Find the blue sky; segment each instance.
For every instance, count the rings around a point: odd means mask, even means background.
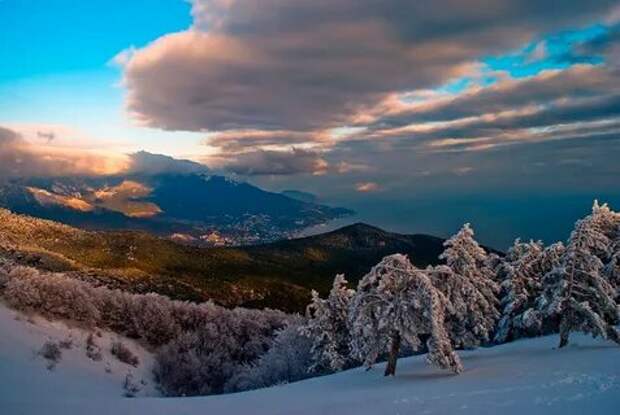
[[[0,4],[0,14],[2,18],[2,36],[0,40],[0,56],[11,56],[10,64],[0,66],[0,81],[4,83],[19,80],[62,74],[105,71],[107,62],[120,51],[132,45],[140,47],[166,33],[186,29],[191,23],[190,4],[182,0],[139,0],[135,1],[103,0],[75,1],[59,0],[3,0]]]
[[[141,47],[167,33],[186,29],[191,25],[190,4],[183,0],[143,0],[133,1],[103,0],[81,1],[53,0],[1,0],[0,5],[3,26],[0,32],[0,56],[10,57],[0,68],[0,123],[27,123],[68,125],[87,135],[93,135],[107,142],[120,143],[119,148],[133,151],[143,148],[180,155],[197,150],[199,139],[193,134],[176,133],[182,140],[172,144],[168,133],[150,129],[136,128],[123,111],[123,90],[119,83],[123,72],[111,61],[118,53],[130,47]]]

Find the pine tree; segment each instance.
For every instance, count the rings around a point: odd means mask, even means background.
[[[457,373],[463,371],[460,359],[451,346],[444,324],[445,298],[432,284],[425,272],[414,267],[404,255],[397,254],[386,257],[369,272],[360,282],[351,307],[352,347],[353,353],[370,368],[383,354],[388,354],[388,362],[385,372],[386,376],[395,374],[397,361],[402,345],[408,346],[415,350],[421,349],[425,339],[429,351],[427,358],[428,362],[443,368],[448,368]]]
[[[517,239],[514,244],[509,250],[503,264],[503,279],[500,292],[501,316],[495,335],[494,342],[501,343],[527,335],[543,334],[538,313],[535,309],[535,303],[542,290],[542,277],[558,265],[564,248],[560,242],[543,249],[542,241],[524,243]]]
[[[575,330],[610,339],[620,344],[620,337],[615,326],[620,316],[618,306],[614,300],[615,290],[603,275],[604,264],[598,256],[607,254],[611,244],[601,220],[601,207],[595,202],[593,214],[577,222],[569,240],[559,266],[545,275],[543,283],[545,288],[539,300],[539,308],[545,318],[560,318],[560,348],[567,345],[570,333]]]
[[[620,239],[614,245],[612,256],[608,263],[606,265],[604,271],[605,278],[606,278],[615,290],[615,299],[617,303],[620,303]]]
[[[608,237],[610,241],[608,249],[598,254],[605,263],[605,268],[603,272],[605,277],[615,290],[615,296],[616,302],[620,302],[620,214],[612,211],[606,204],[600,205],[595,201],[594,203],[592,217],[599,230]]]
[[[430,270],[433,283],[446,297],[448,301],[446,320],[446,327],[452,342],[455,347],[471,348],[489,340],[499,316],[497,295],[499,291],[499,285],[493,280],[494,272],[489,266],[489,260],[486,253],[473,238],[474,234],[469,224],[465,224],[459,232],[443,244],[446,248],[439,258],[445,260],[446,265],[436,267]]]
[[[349,346],[351,341],[348,323],[348,311],[355,291],[347,288],[347,282],[343,275],[339,274],[334,278],[333,286],[327,299],[321,299],[316,291],[312,291],[312,302],[307,308],[308,323],[302,327],[301,332],[312,340],[312,349],[313,363],[309,371],[320,372],[328,370],[337,371],[350,366],[352,362]]]

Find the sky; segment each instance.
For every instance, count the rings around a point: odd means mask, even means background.
[[[132,1],[0,0],[0,175],[113,174],[131,170],[135,152],[143,151],[196,161],[272,190],[295,189],[313,192],[327,202],[356,209],[362,219],[397,231],[448,234],[461,222],[470,220],[483,241],[505,247],[515,236],[549,239],[565,238],[574,219],[587,211],[592,199],[601,198],[620,209],[620,5],[617,1],[450,0],[422,1],[388,0],[138,0]]]

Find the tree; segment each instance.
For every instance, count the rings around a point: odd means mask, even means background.
[[[595,200],[592,214],[593,220],[598,228],[610,241],[608,248],[601,253],[597,253],[606,264],[603,272],[605,277],[614,288],[616,292],[615,295],[616,302],[620,302],[620,214],[612,211],[606,204],[600,205]]]
[[[370,368],[379,357],[387,353],[388,361],[385,372],[386,376],[395,374],[397,359],[403,344],[417,350],[421,348],[425,338],[428,349],[427,361],[432,364],[458,373],[462,371],[460,359],[453,349],[444,326],[445,298],[432,284],[425,272],[414,267],[404,255],[397,254],[386,257],[369,272],[360,282],[351,306],[352,352]]]
[[[542,290],[542,277],[558,265],[564,248],[563,244],[557,243],[545,248],[541,241],[523,243],[518,238],[509,250],[502,266],[503,279],[500,292],[501,316],[495,335],[494,342],[501,343],[527,335],[541,334],[542,328],[539,323],[538,313],[535,309],[536,301]]]
[[[493,280],[495,272],[488,266],[489,259],[486,253],[474,239],[474,233],[469,224],[465,224],[459,232],[444,243],[445,249],[439,258],[445,260],[446,264],[430,270],[433,283],[446,297],[448,301],[446,321],[446,328],[455,347],[471,348],[489,340],[499,316],[497,295],[499,291],[499,285]]]
[[[279,384],[288,383],[308,378],[313,374],[308,370],[314,361],[311,350],[313,341],[301,333],[301,329],[306,323],[302,317],[291,319],[285,327],[276,333],[273,343],[267,352],[254,362],[242,364],[240,369],[235,373],[227,383],[224,391],[228,393],[267,387]]]
[[[544,290],[538,302],[543,318],[557,317],[560,321],[560,348],[568,344],[570,332],[577,330],[612,340],[620,344],[620,337],[614,325],[618,323],[619,309],[614,300],[615,290],[603,275],[604,265],[598,255],[604,255],[609,250],[610,242],[602,227],[599,215],[600,207],[595,201],[592,215],[577,221],[559,265],[544,276]]]
[[[604,270],[604,274],[606,278],[615,290],[615,299],[617,303],[620,303],[620,239],[618,242],[614,244],[614,247],[612,257],[606,265]]]
[[[347,282],[343,275],[339,274],[334,278],[333,286],[327,299],[321,299],[316,291],[312,291],[312,302],[307,308],[308,323],[300,329],[302,333],[312,340],[312,349],[313,363],[309,370],[319,372],[327,370],[338,371],[350,366],[352,362],[350,348],[351,338],[348,323],[348,313],[355,291],[347,288]]]

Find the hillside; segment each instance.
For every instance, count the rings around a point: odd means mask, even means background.
[[[620,403],[620,363],[617,357],[617,347],[610,343],[575,334],[571,347],[556,351],[557,335],[519,341],[496,347],[459,352],[467,369],[460,377],[429,367],[421,355],[399,360],[399,374],[394,378],[384,378],[381,365],[368,372],[361,368],[281,386],[234,394],[194,398],[157,398],[148,374],[148,353],[140,352],[144,362],[135,370],[106,355],[101,363],[85,359],[81,342],[82,331],[59,324],[37,319],[32,323],[21,317],[16,321],[14,312],[0,304],[0,382],[0,405],[5,413],[27,415],[45,413],[50,415],[71,413],[106,414],[206,414],[306,415],[327,414],[445,414],[462,413],[514,415],[557,414],[567,415],[588,413],[615,414]],[[47,370],[43,359],[35,353],[46,339],[61,340],[71,336],[76,340],[75,348],[63,352],[63,357],[53,370]],[[149,379],[136,398],[123,398],[122,378],[130,369],[136,377]],[[105,360],[113,365],[111,373],[104,372]],[[103,337],[101,344],[109,340]]]
[[[200,248],[179,244],[141,232],[116,231],[108,232],[86,231],[49,221],[19,215],[0,209],[0,252],[22,263],[50,270],[70,272],[78,278],[91,280],[135,292],[155,291],[179,299],[202,300],[210,299],[227,306],[270,307],[302,312],[309,298],[311,288],[326,293],[336,273],[344,273],[351,282],[355,282],[384,256],[397,252],[407,254],[415,264],[421,267],[435,263],[442,248],[443,239],[425,235],[402,235],[388,232],[363,224],[355,224],[326,234],[256,246]]]

